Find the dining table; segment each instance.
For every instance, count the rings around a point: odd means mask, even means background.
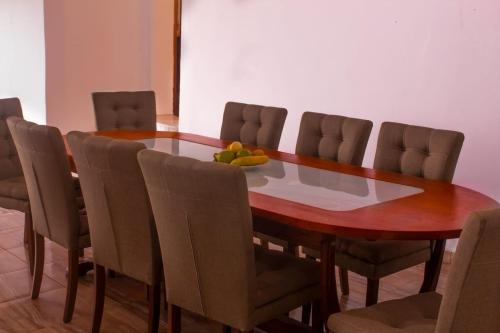
[[[331,313],[340,312],[335,273],[331,270],[335,265],[335,239],[341,237],[374,240],[432,240],[434,244],[431,259],[426,265],[421,292],[435,290],[438,281],[446,240],[458,238],[468,216],[474,211],[499,205],[495,200],[474,190],[447,182],[430,180],[424,178],[345,164],[323,159],[264,149],[265,154],[271,158],[265,165],[243,168],[247,180],[254,231],[282,239],[292,244],[310,247],[320,251],[322,310],[325,321]],[[143,142],[147,148],[175,155],[185,156],[205,161],[213,161],[213,155],[231,142],[199,135],[179,132],[155,131],[98,131],[93,134],[115,138]],[[257,147],[245,146],[251,150]]]

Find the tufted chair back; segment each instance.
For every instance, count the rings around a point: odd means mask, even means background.
[[[96,120],[97,130],[103,131],[106,130],[156,130],[156,108],[155,95],[153,91],[139,91],[135,92],[96,92],[92,94],[93,101]]]
[[[255,306],[256,276],[253,242],[252,221],[245,176],[242,169],[216,163],[199,161],[185,157],[177,157],[150,150],[144,150],[139,153],[139,160],[151,201],[159,237],[164,269],[168,302],[187,310],[236,328],[247,328],[253,326],[252,314]]]
[[[122,140],[116,140],[104,137],[94,136],[80,132],[72,132],[68,134],[68,139],[79,176],[87,212],[93,251],[93,257],[95,263],[152,285],[159,282],[160,253],[152,211],[141,170],[137,160],[137,153],[145,148],[144,144],[137,142]]]
[[[266,148],[276,150],[278,148],[282,132],[287,114],[287,110],[283,108],[272,107],[232,102],[228,102],[225,107],[221,131],[220,138],[224,140],[235,141],[241,141],[242,143]]]
[[[34,231],[50,239],[68,249],[79,249],[78,240],[80,233],[80,220],[77,202],[77,195],[71,173],[66,149],[60,131],[54,127],[38,125],[19,118],[12,117],[6,120],[18,152],[26,182],[32,214]]]
[[[6,119],[11,116],[22,118],[23,116],[20,102],[18,98],[9,98],[5,99],[0,99],[0,180],[22,176],[22,170],[17,152],[9,130],[7,126]]]
[[[500,317],[498,313],[500,306],[500,209],[491,209],[472,214],[462,232],[452,266],[449,273],[449,277],[441,304],[435,333],[462,332],[474,332],[489,333],[500,332]]]
[[[371,121],[334,115],[330,115],[310,112],[305,112],[302,116],[299,133],[296,146],[296,154],[311,156],[332,160],[341,163],[356,165],[361,165],[373,124]]]
[[[460,132],[422,127],[390,122],[386,122],[382,124],[379,135],[376,154],[374,164],[375,169],[390,171],[424,178],[434,180],[439,180],[451,182],[453,177],[458,159],[464,139],[464,135]]]

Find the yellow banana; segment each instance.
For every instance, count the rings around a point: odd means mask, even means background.
[[[237,158],[232,161],[231,162],[232,165],[241,166],[251,166],[263,164],[267,163],[269,159],[269,157],[264,155],[265,156],[249,156],[241,157]]]

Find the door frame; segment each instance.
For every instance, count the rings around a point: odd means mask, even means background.
[[[179,117],[180,92],[181,50],[182,21],[182,0],[174,0],[174,18],[173,41],[173,64],[174,68],[173,87],[173,114]]]

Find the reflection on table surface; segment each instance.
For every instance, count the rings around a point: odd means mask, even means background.
[[[333,171],[319,169],[271,159],[266,165],[244,168],[249,190],[255,192],[331,211],[346,211],[364,207],[424,192],[419,188],[345,174]],[[191,142],[168,138],[137,140],[143,143],[149,148],[175,155],[185,156],[205,161],[212,161],[214,153],[220,151],[220,148]]]

